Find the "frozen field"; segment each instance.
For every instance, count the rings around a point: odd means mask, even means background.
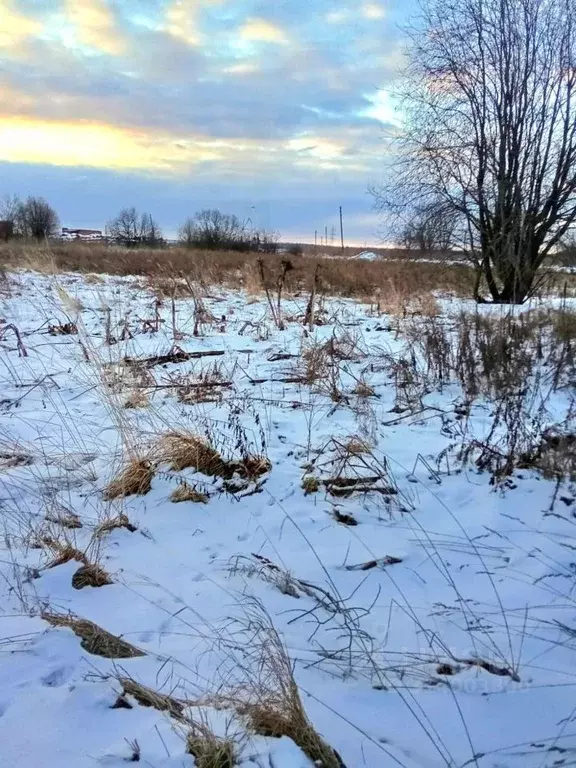
[[[308,295],[283,298],[279,329],[265,296],[177,283],[174,302],[165,288],[162,299],[143,279],[21,272],[10,276],[2,298],[0,437],[1,569],[0,620],[0,765],[10,768],[119,768],[132,760],[154,768],[253,766],[263,768],[432,766],[564,766],[576,762],[576,495],[570,480],[557,470],[557,453],[574,460],[571,413],[575,372],[570,333],[543,320],[519,344],[503,369],[492,370],[485,348],[465,346],[460,312],[476,313],[475,305],[434,298],[395,317],[371,305],[336,299],[317,302],[313,325],[303,325]],[[530,322],[503,318],[504,310],[485,307],[473,331],[487,339],[483,323]],[[530,318],[559,304],[551,301],[522,315]]]

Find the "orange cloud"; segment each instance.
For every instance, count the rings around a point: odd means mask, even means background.
[[[117,29],[116,22],[114,15],[104,0],[66,0],[66,16],[75,27],[79,43],[88,47],[94,48],[111,55],[120,55],[126,51],[126,42]]]
[[[40,119],[27,117],[2,117],[0,121],[0,161],[67,166],[85,166],[99,168],[134,170],[139,169],[174,171],[208,160],[217,160],[221,154],[217,145],[209,140],[187,141],[181,142],[174,136],[121,128],[95,122],[44,121]]]
[[[288,38],[284,31],[278,26],[264,19],[258,18],[249,18],[241,27],[239,31],[239,35],[242,40],[250,42],[264,42],[284,45],[288,43]]]
[[[66,167],[88,167],[121,171],[150,172],[172,176],[188,174],[194,169],[196,173],[208,172],[222,178],[241,178],[283,173],[288,169],[337,170],[343,173],[365,171],[381,151],[380,142],[361,132],[339,129],[325,135],[302,133],[288,140],[235,137],[215,138],[201,134],[185,134],[144,127],[134,128],[90,120],[75,121],[39,118],[33,115],[0,115],[0,162],[22,163]]]
[[[16,48],[29,37],[39,34],[42,29],[42,24],[36,20],[32,19],[17,11],[12,0],[0,0],[0,48]]]

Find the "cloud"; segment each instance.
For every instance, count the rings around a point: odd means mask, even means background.
[[[288,43],[288,37],[281,27],[271,22],[261,18],[249,18],[241,27],[239,31],[239,37],[243,40],[249,42],[260,42],[284,45]]]
[[[342,10],[331,11],[326,14],[325,18],[328,23],[337,25],[342,24],[348,20],[350,16],[350,12],[345,9],[340,9]]]
[[[336,7],[333,0],[310,0],[294,11],[294,4],[242,0],[35,0],[0,0],[0,59],[0,158],[3,188],[29,194],[41,189],[44,177],[54,179],[50,194],[65,205],[78,205],[79,174],[95,180],[96,190],[81,189],[96,212],[109,204],[118,209],[140,195],[139,179],[154,203],[154,188],[174,197],[165,214],[170,218],[174,200],[190,201],[189,189],[196,189],[198,209],[209,201],[217,207],[233,197],[238,206],[249,200],[274,203],[279,229],[290,231],[286,220],[291,216],[313,232],[316,226],[314,211],[331,200],[329,208],[337,210],[339,200],[364,200],[367,184],[382,177],[394,106],[381,95],[389,86],[398,62],[396,32],[391,22],[375,23],[387,7],[383,0],[347,0]],[[328,213],[318,213],[322,227]],[[116,190],[108,204],[108,189]]]
[[[114,15],[104,0],[66,0],[65,10],[67,19],[74,25],[78,41],[84,46],[96,49],[104,53],[116,56],[122,55],[126,50],[127,46],[126,41],[118,31]]]
[[[172,0],[167,8],[163,27],[170,35],[181,40],[192,47],[199,46],[202,42],[200,15],[203,10],[208,7],[221,5],[225,0]]]
[[[182,40],[189,45],[196,46],[200,44],[201,38],[199,30],[198,17],[198,3],[194,0],[175,0],[167,9],[165,20],[165,30],[173,36]]]
[[[30,37],[35,36],[41,32],[42,28],[42,24],[37,20],[28,17],[17,11],[13,0],[0,0],[0,49],[16,49]]]
[[[361,12],[364,18],[374,20],[383,19],[386,15],[386,11],[382,6],[375,3],[365,3],[361,8]]]
[[[198,163],[218,159],[220,154],[216,143],[212,146],[209,140],[179,144],[175,137],[166,134],[123,129],[97,122],[48,121],[29,117],[0,117],[0,160],[7,162],[133,170],[137,169],[146,170],[173,171],[184,166],[189,167]]]

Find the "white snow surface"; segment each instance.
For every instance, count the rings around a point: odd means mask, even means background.
[[[47,276],[20,271],[3,303],[3,320],[18,327],[27,355],[21,356],[10,328],[2,336],[1,465],[2,542],[0,604],[0,766],[12,768],[121,768],[133,753],[128,742],[139,742],[141,764],[161,768],[193,766],[180,727],[161,711],[132,702],[132,709],[112,708],[120,690],[116,677],[121,674],[186,702],[197,702],[248,675],[254,647],[249,621],[262,605],[288,648],[307,715],[348,768],[402,766],[552,766],[573,764],[576,751],[576,635],[574,502],[565,488],[550,512],[556,484],[528,470],[517,473],[511,488],[495,490],[488,475],[471,468],[459,472],[435,458],[454,443],[458,422],[454,407],[461,394],[455,384],[426,396],[426,411],[404,419],[391,411],[395,395],[383,356],[399,352],[403,342],[383,317],[370,317],[365,306],[345,299],[326,301],[326,323],[310,334],[295,319],[305,311],[306,295],[285,300],[286,330],[275,329],[265,301],[215,287],[203,303],[217,320],[193,336],[193,300],[176,300],[177,346],[186,351],[224,351],[225,355],[154,366],[136,384],[151,396],[148,408],[122,409],[127,392],[116,380],[127,371],[121,360],[167,353],[174,343],[169,299],[159,309],[162,322],[155,333],[141,321],[154,319],[154,296],[142,279],[102,277],[97,283],[78,275]],[[271,460],[271,472],[245,490],[227,494],[213,478],[160,466],[148,494],[106,502],[101,491],[120,468],[126,444],[142,454],[162,434],[175,429],[208,436],[223,453],[237,451],[238,440]],[[305,495],[301,485],[310,457],[329,462],[337,444],[362,433],[374,441],[369,463],[385,468],[399,490],[387,505],[382,493],[333,498],[322,490]],[[56,508],[77,514],[83,526],[63,532],[76,547],[93,557],[93,529],[106,517],[125,513],[137,530],[115,529],[100,538],[99,561],[114,583],[74,590],[70,580],[80,564],[72,561],[46,569],[46,553],[31,544]],[[287,382],[303,345],[329,338],[347,332],[364,354],[341,364],[346,401],[337,402],[303,384]],[[113,660],[89,654],[69,627],[51,627],[39,614],[42,609],[88,619],[145,651],[145,656]],[[239,765],[267,768],[304,768],[314,764],[290,739],[254,736],[241,739]],[[300,579],[339,597],[341,611],[330,611],[305,593],[296,596],[240,566],[256,553]],[[215,370],[232,383],[219,402],[182,403],[176,398],[170,377]],[[208,493],[208,504],[171,502],[168,496],[184,478]],[[231,711],[209,708],[204,714],[218,732],[241,730]],[[477,658],[517,674],[517,680],[456,661]],[[49,335],[48,322],[77,322],[78,335]],[[352,390],[364,375],[375,392],[368,408]],[[103,339],[108,315],[113,335],[120,339],[125,319],[133,337],[108,346]],[[475,404],[471,417],[480,433],[487,428],[488,404]],[[364,571],[347,567],[389,556],[403,561]],[[334,507],[358,521],[353,528],[335,521]],[[447,318],[463,306],[446,298],[441,304]],[[569,397],[560,391],[554,404],[561,415]],[[438,674],[442,662],[459,668],[453,676]],[[30,458],[14,465],[13,454]]]

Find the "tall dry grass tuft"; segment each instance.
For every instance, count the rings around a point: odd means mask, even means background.
[[[336,751],[324,741],[309,719],[302,702],[297,682],[294,677],[292,664],[287,650],[270,617],[257,606],[253,611],[248,607],[250,638],[248,645],[248,667],[238,672],[245,675],[242,683],[229,689],[220,699],[227,705],[233,708],[249,730],[263,736],[291,738],[318,768],[345,768],[344,764]]]
[[[140,459],[134,458],[129,460],[119,475],[112,480],[104,489],[103,496],[104,500],[112,500],[131,495],[145,495],[150,491],[155,469],[154,463],[148,459]]]
[[[207,724],[194,722],[186,738],[186,752],[194,757],[196,768],[231,768],[238,764],[237,750],[234,738],[223,738],[216,735]]]

